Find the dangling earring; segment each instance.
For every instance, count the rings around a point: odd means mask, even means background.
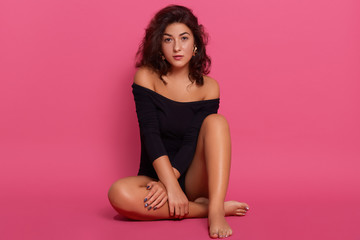
[[[193,51],[193,55],[194,57],[197,53],[197,47],[195,45]]]
[[[160,56],[163,61],[165,60],[165,57],[162,52],[159,52]]]

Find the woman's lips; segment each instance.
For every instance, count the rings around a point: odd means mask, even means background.
[[[172,57],[176,60],[181,60],[183,57],[183,55],[176,55]]]

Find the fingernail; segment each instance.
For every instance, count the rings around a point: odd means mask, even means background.
[[[148,210],[151,210],[152,207],[150,206],[149,205]]]
[[[150,204],[146,203],[145,206],[146,207]]]
[[[153,210],[156,210],[157,208],[158,207],[154,207]]]
[[[150,189],[150,186],[145,187],[148,189]]]
[[[144,201],[145,203],[147,200],[147,198],[145,198]]]

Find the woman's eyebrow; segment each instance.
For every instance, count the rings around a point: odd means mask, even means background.
[[[191,35],[187,32],[182,32],[184,33],[179,34],[179,36],[182,36],[186,34]],[[167,33],[162,34],[165,36],[165,35],[171,37],[172,37],[172,35]]]
[[[186,34],[191,35],[187,32],[184,32],[182,33],[178,36],[182,36]]]

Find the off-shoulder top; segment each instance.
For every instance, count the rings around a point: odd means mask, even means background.
[[[219,98],[215,99],[187,102],[180,102],[172,100],[152,90],[133,83],[132,86],[140,132],[141,148],[140,167],[137,175],[145,175],[153,178],[158,179],[156,172],[152,165],[153,161],[164,155],[168,156],[172,166],[178,170],[183,178],[193,159],[195,153],[199,131],[204,118],[210,114],[217,113],[219,106]]]

